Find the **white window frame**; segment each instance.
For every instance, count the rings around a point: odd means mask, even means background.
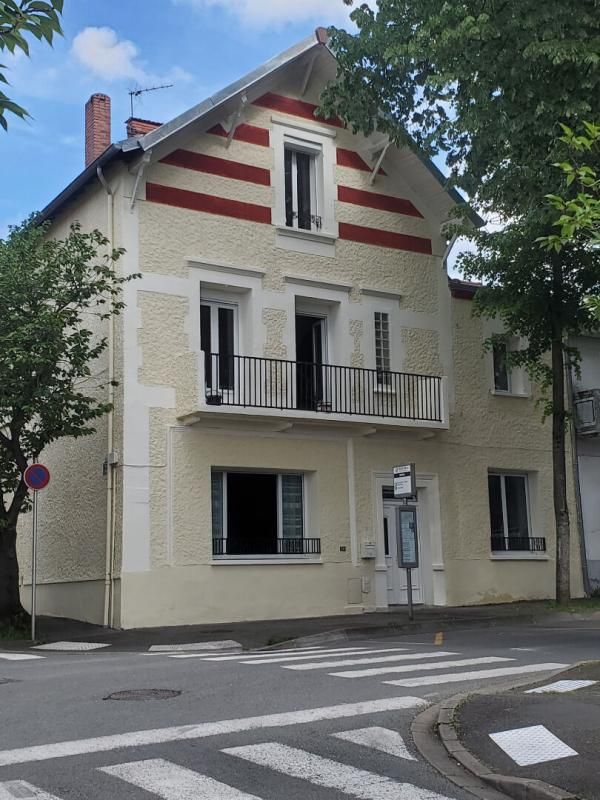
[[[503,539],[510,539],[508,532],[508,521],[505,477],[522,478],[525,484],[525,492],[527,516],[528,534],[527,538],[533,538],[532,521],[530,497],[529,474],[525,473],[493,470],[488,472],[488,478],[494,476],[500,477],[501,494],[503,521]]]
[[[228,497],[227,480],[229,472],[255,474],[259,473],[271,475],[275,475],[277,479],[276,495],[277,511],[277,538],[281,538],[283,526],[282,475],[289,475],[300,476],[302,480],[302,540],[312,537],[307,537],[307,523],[309,510],[308,505],[307,476],[305,472],[289,470],[279,471],[265,469],[255,470],[212,467],[211,472],[211,489],[212,487],[212,474],[218,472],[222,474],[222,485],[223,489],[222,506],[223,519],[222,524],[222,537],[225,543],[225,550],[228,537],[227,507]],[[250,555],[226,554],[218,556],[213,556],[213,561],[233,561],[247,563],[302,561],[321,562],[321,556],[312,554],[254,554]],[[212,515],[212,501],[211,504],[211,540],[214,531]]]
[[[323,217],[321,213],[323,204],[321,187],[323,182],[322,154],[322,148],[301,140],[297,140],[287,136],[284,145],[284,158],[286,151],[290,151],[292,155],[292,206],[296,215],[291,226],[285,226],[301,231],[308,230],[319,232],[323,226]],[[311,216],[311,229],[299,228],[298,200],[297,159],[295,155],[300,153],[310,156],[310,194]],[[316,221],[316,217],[321,219],[320,226]]]
[[[336,131],[322,125],[297,122],[272,116],[273,128],[275,208],[273,216],[273,223],[281,235],[327,243],[335,240],[339,236],[335,216],[335,143]],[[314,155],[315,199],[316,214],[321,217],[321,229],[303,229],[286,226],[285,201],[285,147]]]
[[[219,339],[218,332],[218,309],[223,308],[228,309],[233,311],[233,343],[235,356],[239,354],[239,304],[228,300],[224,301],[216,298],[201,297],[200,302],[200,306],[211,306],[211,352],[219,355],[219,350],[215,348],[215,343],[217,348]],[[200,345],[202,352],[205,352],[203,348],[202,338],[200,332]],[[213,313],[212,309],[217,311]]]
[[[488,357],[491,394],[501,397],[523,398],[526,399],[531,397],[531,386],[529,378],[524,368],[507,364],[508,384],[508,389],[496,389],[494,362],[494,353],[492,348],[489,353]],[[516,337],[509,337],[505,342],[507,353],[516,352],[522,349],[522,338]],[[492,336],[496,335],[501,337],[501,331],[497,329],[493,331]]]
[[[377,386],[378,390],[389,390],[391,387],[391,379],[392,363],[391,342],[392,338],[391,329],[391,315],[388,311],[375,309],[373,312],[373,328],[375,361],[375,367],[377,374]],[[377,362],[378,358],[377,351],[378,344],[377,329],[377,318],[378,314],[380,318],[380,329],[383,333],[383,318],[386,317],[387,333],[387,355],[383,350],[383,338],[381,342],[382,352],[382,358],[384,362],[387,356],[387,367],[380,370]],[[382,380],[384,373],[388,373],[387,380]]]

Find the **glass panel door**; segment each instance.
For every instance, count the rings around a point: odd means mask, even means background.
[[[235,387],[235,354],[237,307],[229,304],[212,302],[203,302],[201,306],[200,322],[201,332],[201,348],[204,353],[205,373],[205,381],[208,394],[217,396],[225,391],[233,391]]]

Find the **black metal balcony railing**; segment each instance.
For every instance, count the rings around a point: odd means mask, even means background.
[[[319,555],[321,551],[321,540],[317,538],[271,538],[264,540],[251,539],[247,540],[217,538],[213,538],[213,555],[217,556],[224,555],[254,555],[258,556],[267,555]]]
[[[205,360],[206,402],[211,405],[223,405],[288,410],[307,410],[316,412],[349,415],[373,416],[434,422],[443,422],[442,377],[324,364],[299,362],[250,356],[206,354]]]
[[[491,549],[495,552],[523,551],[536,552],[546,552],[546,539],[543,537],[517,537],[491,536]]]

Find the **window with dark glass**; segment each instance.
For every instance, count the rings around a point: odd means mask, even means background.
[[[508,347],[506,342],[502,341],[495,341],[493,347],[494,387],[496,391],[503,392],[511,392],[511,379],[510,370],[508,362]]]
[[[257,473],[213,470],[212,475],[212,526],[214,555],[260,556],[265,555],[295,555],[318,554],[320,550],[320,539],[304,539],[304,477],[300,474]]]
[[[545,540],[531,539],[529,502],[528,493],[528,479],[527,475],[493,473],[488,475],[488,487],[492,550],[500,551],[511,550],[520,550],[545,549]]]
[[[209,394],[217,394],[234,389],[235,321],[236,307],[225,303],[209,302],[202,302],[200,310],[200,324],[201,348],[204,353],[205,373],[205,382]]]
[[[317,173],[316,164],[317,154],[286,146],[284,150],[285,194],[285,208],[286,226],[307,230],[317,230],[321,228],[321,218],[318,207],[317,190]]]

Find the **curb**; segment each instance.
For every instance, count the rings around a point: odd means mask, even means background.
[[[325,632],[288,639],[262,649],[275,649],[285,647],[299,647],[341,640],[349,640],[371,636],[392,636],[404,633],[435,633],[439,631],[481,628],[486,628],[505,625],[515,625],[519,624],[534,625],[539,623],[542,618],[538,615],[505,615],[479,619],[470,621],[458,617],[445,619],[405,622],[392,622],[376,626],[360,625],[334,629]]]
[[[458,737],[454,723],[457,709],[473,695],[492,695],[505,691],[529,686],[538,682],[529,680],[509,684],[491,689],[456,695],[440,704],[437,720],[437,732],[448,756],[456,761],[471,775],[488,786],[516,800],[577,800],[577,796],[563,789],[536,779],[525,778],[503,775],[493,771],[463,746]],[[551,674],[548,678],[554,678],[575,668],[578,664]],[[452,774],[447,776],[454,781]]]

